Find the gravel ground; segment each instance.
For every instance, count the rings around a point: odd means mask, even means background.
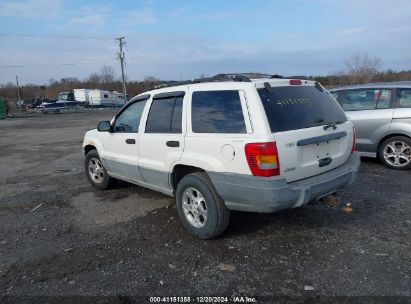
[[[173,199],[158,193],[122,182],[113,190],[99,191],[92,188],[84,175],[81,145],[84,132],[95,127],[98,121],[111,118],[115,112],[109,109],[101,110],[94,109],[75,113],[0,120],[0,301],[21,299],[12,296],[57,296],[112,296],[124,303],[133,296],[196,296],[217,295],[230,297],[236,295],[263,296],[267,299],[284,296],[342,296],[346,299],[370,299],[374,302],[383,301],[409,302],[411,294],[411,172],[396,171],[385,168],[375,160],[363,160],[360,176],[356,184],[339,192],[337,199],[272,214],[262,214],[233,212],[230,227],[222,237],[211,241],[202,241],[186,233],[178,219]]]

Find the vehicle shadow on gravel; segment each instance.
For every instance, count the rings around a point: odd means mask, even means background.
[[[363,166],[360,170],[360,179],[367,175],[369,177],[360,183],[355,183],[347,188],[341,189],[332,201],[310,202],[309,204],[296,208],[273,213],[262,213],[232,212],[230,224],[227,232],[222,236],[228,238],[245,234],[253,234],[260,231],[266,233],[273,233],[273,231],[286,227],[294,231],[310,229],[323,227],[337,229],[346,229],[347,225],[354,226],[358,226],[367,221],[371,222],[378,221],[381,214],[387,212],[387,209],[395,208],[397,202],[389,200],[383,186],[390,176],[404,175],[404,172],[400,172],[386,168],[375,158],[362,158]]]
[[[264,233],[270,233],[277,229],[289,228],[293,231],[297,231],[301,229],[309,229],[322,227],[326,226],[335,227],[338,223],[350,221],[350,217],[345,214],[337,207],[319,206],[320,203],[314,203],[317,205],[312,205],[311,204],[291,210],[285,210],[280,212],[260,214],[256,213],[238,212],[232,212],[230,224],[227,231],[223,236],[228,238],[241,235],[254,234],[259,232]]]

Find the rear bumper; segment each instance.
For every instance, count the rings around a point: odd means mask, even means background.
[[[349,158],[345,164],[330,171],[308,178],[291,183],[287,183],[285,179],[281,177],[259,177],[247,175],[212,172],[207,172],[209,175],[218,193],[225,201],[227,208],[234,210],[256,212],[272,212],[301,206],[309,202],[333,193],[342,187],[350,185],[356,180],[360,165],[360,156],[356,151]]]

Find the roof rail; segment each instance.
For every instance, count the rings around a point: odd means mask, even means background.
[[[278,78],[284,78],[280,75],[276,74],[272,75],[268,78],[273,78],[271,79]]]
[[[216,77],[222,75],[228,77],[232,76],[231,75],[239,77],[245,77],[250,79],[254,79],[269,78],[267,79],[274,78],[282,78],[282,76],[277,74],[270,74],[262,73],[254,72],[256,73],[250,72],[246,73],[242,73],[226,74],[219,74],[213,77]]]
[[[291,79],[307,80],[313,79],[311,78],[313,77],[309,76],[293,75],[291,76],[287,76],[284,78]]]
[[[247,82],[251,82],[250,76],[249,78],[248,75],[244,74],[218,74],[210,78],[215,79],[218,81],[232,81]]]
[[[233,81],[234,82],[251,82],[252,79],[256,79],[267,78],[271,79],[280,78],[284,78],[280,75],[276,74],[272,75],[273,74],[255,73],[233,73],[229,74],[219,74],[209,77],[194,79],[182,81],[169,81],[165,83],[155,86],[154,89],[165,88],[177,86],[182,85],[202,83],[215,82]]]
[[[251,82],[250,78],[242,74],[218,74],[216,75],[211,77],[201,78],[183,81],[170,81],[166,83],[156,86],[155,89],[162,88],[164,88],[176,86],[190,84],[204,83],[211,82],[236,81],[234,82]]]

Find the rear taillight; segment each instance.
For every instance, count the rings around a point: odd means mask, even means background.
[[[353,139],[351,153],[355,152],[356,136],[355,128],[353,126]]]
[[[291,84],[289,85],[302,85],[302,81],[298,79],[291,79],[289,83]]]
[[[280,166],[277,148],[275,142],[269,142],[265,143],[249,143],[245,145],[245,152],[248,164],[251,171],[254,176],[265,176],[263,177],[275,176],[280,174]]]

